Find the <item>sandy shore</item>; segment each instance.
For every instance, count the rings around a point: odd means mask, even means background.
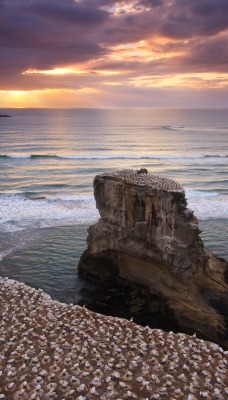
[[[215,344],[182,334],[166,333],[162,331],[144,328],[126,320],[96,314],[78,306],[68,305],[53,300],[43,292],[6,278],[0,278],[0,387],[0,399],[40,399],[77,400],[96,399],[163,399],[170,400],[174,399],[197,400],[201,398],[214,399],[228,399],[228,353]]]

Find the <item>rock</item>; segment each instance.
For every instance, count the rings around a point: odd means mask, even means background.
[[[224,345],[228,344],[226,317],[228,313],[228,263],[215,257],[209,250],[205,248],[199,235],[198,222],[192,211],[188,209],[183,188],[177,183],[169,179],[147,174],[139,174],[133,170],[125,170],[116,172],[103,174],[94,177],[94,191],[97,207],[101,217],[98,223],[90,227],[88,231],[88,248],[83,254],[79,263],[79,270],[88,276],[93,276],[97,281],[113,280],[121,278],[150,289],[151,297],[155,295],[166,301],[166,311],[171,313],[181,328],[190,333],[197,332],[203,337],[211,339]]]

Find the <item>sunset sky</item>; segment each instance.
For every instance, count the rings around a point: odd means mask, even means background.
[[[167,107],[228,107],[228,0],[134,0],[124,1],[94,0],[0,0],[0,107]]]

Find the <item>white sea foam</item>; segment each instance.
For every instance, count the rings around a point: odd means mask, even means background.
[[[23,244],[20,243],[20,244],[13,246],[6,250],[5,250],[0,253],[0,262],[5,258],[18,250],[21,250],[19,249],[23,248]]]
[[[171,130],[179,130],[186,129],[186,127],[178,125],[168,125],[163,127],[166,129]]]
[[[61,156],[58,156],[58,158],[72,159],[83,160],[110,160],[119,160],[123,159],[130,160],[145,160],[149,159],[168,160],[173,160],[178,159],[176,160],[189,159],[193,159],[204,158],[204,156],[202,155],[190,156],[160,155],[108,155],[102,155],[104,156],[98,155],[80,155],[82,156],[76,155],[63,156],[65,155]]]
[[[67,196],[61,195],[55,198],[34,200],[28,199],[21,195],[0,195],[0,231],[13,233],[31,228],[40,228],[63,225],[86,224],[90,224],[94,223],[98,220],[99,216],[98,210],[96,209],[94,196],[75,196],[71,195]],[[228,195],[220,194],[216,192],[210,192],[194,190],[186,190],[186,197],[188,201],[188,207],[194,210],[195,214],[199,219],[222,218],[228,218]]]
[[[216,192],[206,192],[202,191],[186,190],[186,197],[188,201],[188,207],[193,210],[198,219],[205,220],[213,218],[214,219],[224,218],[228,218],[228,195],[224,194],[220,194]]]
[[[75,160],[154,160],[196,160],[198,159],[206,161],[210,161],[212,158],[214,163],[216,159],[220,162],[224,161],[228,156],[228,155],[216,154],[210,154],[202,155],[204,154],[188,155],[181,155],[183,156],[178,155],[158,154],[144,154],[139,155],[129,154],[108,154],[104,155],[98,154],[80,154],[82,155],[74,154],[70,155],[58,154],[59,155],[51,154],[25,154],[21,155],[13,154],[5,155],[7,154],[1,154],[0,158],[18,159],[22,158],[23,159],[43,159],[41,158],[50,159],[48,158]]]
[[[24,229],[63,225],[86,224],[95,222],[98,218],[98,213],[93,196],[83,197],[66,196],[65,200],[57,199],[40,199],[35,200],[27,199],[20,195],[2,195],[0,198],[0,227],[1,231],[9,232],[13,232]]]
[[[199,191],[197,190],[188,189],[186,191],[185,189],[186,196],[188,200],[194,199],[198,199],[205,198],[215,197],[219,196],[219,193],[217,192]]]
[[[31,158],[31,155],[29,154],[10,154],[8,155],[2,155],[2,157],[11,158],[22,159],[27,158]]]
[[[87,204],[92,202],[93,204],[94,202],[94,197],[93,195],[89,196],[71,195],[59,195],[55,196],[50,196],[49,199],[55,200],[72,201],[82,202],[82,201],[86,203]]]
[[[3,219],[1,219],[0,222],[0,228],[1,226],[0,230],[4,232],[10,232],[12,233],[21,231],[25,228],[15,225],[15,222],[13,221],[6,222],[2,222]],[[1,216],[1,212],[0,214]]]

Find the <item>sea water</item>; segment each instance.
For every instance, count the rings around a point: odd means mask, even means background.
[[[32,286],[42,288],[54,298],[67,302],[77,302],[81,288],[85,283],[77,274],[78,261],[86,246],[87,229],[89,225],[96,223],[99,217],[93,195],[93,179],[96,174],[127,168],[139,169],[143,167],[153,174],[168,177],[181,183],[185,190],[189,208],[193,209],[199,221],[199,226],[203,231],[201,236],[207,246],[211,248],[218,257],[228,258],[228,110],[222,109],[77,109],[61,110],[39,109],[0,110],[0,114],[10,114],[11,118],[0,118],[0,275],[10,277],[24,282]]]

